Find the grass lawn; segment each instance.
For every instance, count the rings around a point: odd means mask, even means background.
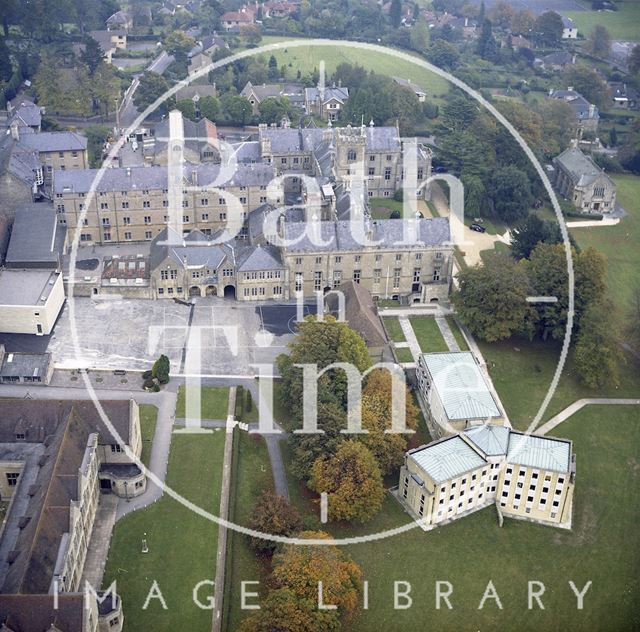
[[[230,520],[243,526],[249,526],[249,519],[257,498],[262,491],[273,487],[270,462],[265,442],[261,437],[243,432],[236,432],[234,448],[234,470],[230,504]],[[239,623],[248,613],[240,609],[240,581],[258,578],[264,588],[266,578],[264,567],[256,557],[253,550],[250,546],[248,537],[235,531],[229,532],[227,555],[227,572],[225,586],[225,610],[222,629],[231,632],[237,628]]]
[[[399,211],[402,215],[403,211],[403,201],[397,201],[392,198],[371,198],[369,201],[371,213],[373,219],[389,219],[390,215],[392,211]]]
[[[397,631],[423,629],[426,618],[430,629],[445,630],[633,630],[640,624],[640,588],[637,570],[640,559],[640,535],[635,526],[640,518],[640,504],[628,494],[639,482],[640,409],[630,407],[598,407],[585,409],[557,428],[557,434],[573,440],[578,464],[573,530],[569,532],[507,519],[503,528],[498,527],[495,509],[486,509],[427,534],[416,528],[404,534],[380,541],[348,546],[347,550],[361,566],[369,583],[369,610],[361,612],[348,627],[353,632],[376,630]],[[407,522],[407,517],[394,499],[388,497],[381,512],[373,522],[361,527],[331,528],[332,534],[341,536],[372,533]],[[409,581],[412,587],[413,607],[407,610],[393,610],[393,580]],[[527,580],[541,580],[547,585],[543,601],[546,609],[527,611]],[[434,587],[437,580],[449,580],[454,586],[451,610],[434,608]],[[494,582],[504,609],[500,611],[490,599],[482,611],[477,608],[489,579]],[[584,610],[576,610],[576,599],[568,584],[571,579],[581,589],[590,579],[593,583],[585,597]],[[602,434],[603,418],[607,424],[606,436]]]
[[[395,349],[397,360],[400,363],[414,362],[413,356],[409,348],[405,347]]]
[[[640,267],[640,200],[640,177],[629,175],[611,175],[617,186],[617,199],[628,214],[618,225],[611,226],[571,229],[571,233],[582,249],[591,245],[606,255],[608,262],[608,276],[607,280],[609,291],[617,306],[624,316],[632,310],[634,293],[640,286],[638,271]]]
[[[467,351],[469,348],[465,339],[460,330],[456,321],[454,317],[450,315],[445,317],[448,324],[459,347],[461,351]]]
[[[247,423],[257,423],[259,420],[259,415],[257,405],[252,399],[250,405],[249,402],[250,394],[248,389],[241,386],[239,386],[237,390],[236,403],[236,409],[235,413],[238,420]]]
[[[400,302],[395,299],[379,299],[376,306],[380,309],[391,308],[396,308],[400,307]]]
[[[201,411],[202,419],[221,419],[226,420],[228,409],[228,388],[224,387],[201,387]],[[176,418],[185,418],[185,387],[180,385],[178,392],[176,410]]]
[[[158,410],[156,406],[143,404],[139,406],[140,412],[140,420],[142,443],[142,447],[141,460],[144,465],[148,467],[153,439],[155,434]]]
[[[299,69],[303,75],[320,68],[320,60],[324,60],[327,77],[330,77],[340,63],[359,64],[368,70],[372,70],[379,74],[391,76],[398,76],[409,79],[422,87],[435,102],[442,102],[442,97],[448,93],[448,83],[445,79],[418,66],[408,61],[399,59],[383,52],[361,50],[344,46],[335,40],[331,45],[294,47],[273,53],[277,60],[279,66],[287,65],[287,80],[294,79]],[[273,43],[270,38],[263,38],[262,44]],[[288,38],[277,38],[277,41],[286,41]]]
[[[636,1],[628,0],[618,3],[619,11],[603,11],[563,12],[563,14],[573,19],[580,33],[586,37],[597,24],[606,27],[613,39],[640,41],[640,4]]]
[[[422,352],[440,352],[449,350],[434,318],[427,316],[419,316],[417,317],[410,317],[409,320],[416,336]]]
[[[560,354],[560,345],[555,342],[542,342],[538,340],[530,342],[526,339],[514,339],[492,343],[477,341],[487,363],[491,377],[511,421],[515,427],[523,429],[528,427],[536,414],[549,388]],[[555,394],[544,416],[544,420],[549,419],[575,401],[587,397],[640,397],[640,369],[630,357],[624,355],[621,349],[620,387],[596,390],[588,389],[577,377],[570,354]]]
[[[391,340],[395,342],[405,342],[406,340],[398,319],[397,317],[388,317],[383,319],[384,325],[387,332]]]
[[[117,523],[113,536],[104,581],[105,587],[116,579],[118,591],[122,598],[125,615],[125,630],[132,632],[143,630],[165,631],[178,629],[204,632],[211,628],[211,611],[198,609],[192,601],[192,589],[200,580],[214,580],[218,525],[201,517],[165,494],[159,501],[144,509],[134,512]],[[166,483],[197,505],[215,514],[219,511],[223,450],[225,433],[221,430],[207,435],[173,435]],[[158,584],[167,603],[167,610],[163,610],[158,599],[152,599],[146,611],[142,608],[154,579]],[[212,594],[210,587],[204,585],[200,592],[201,601]],[[145,536],[150,550],[147,554],[141,554],[141,541]]]

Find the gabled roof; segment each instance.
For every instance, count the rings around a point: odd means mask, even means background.
[[[436,390],[449,420],[487,419],[502,416],[487,383],[470,351],[460,352],[426,353],[421,355],[421,359],[426,366],[433,380],[433,386]]]
[[[481,467],[487,462],[459,436],[455,435],[421,448],[409,452],[409,457],[432,478],[436,484],[456,478],[465,473]]]
[[[400,77],[394,76],[393,81],[398,85],[402,87],[406,88],[410,90],[419,96],[426,96],[427,92],[417,84],[408,79],[404,79]]]
[[[561,15],[562,24],[565,29],[571,29],[575,28],[573,20],[567,16]]]
[[[575,185],[582,186],[586,186],[601,176],[610,179],[591,158],[582,153],[580,149],[571,147],[567,149],[554,159],[554,163],[560,165],[569,176]]]
[[[33,103],[28,101],[23,101],[13,110],[8,125],[15,122],[20,126],[35,127],[39,127],[41,124],[42,115],[40,107]]]
[[[87,149],[87,138],[74,132],[40,132],[42,133],[21,134],[19,142],[29,148],[41,152],[64,151],[82,151]]]
[[[346,87],[326,87],[322,89],[315,87],[311,87],[309,88],[305,88],[305,98],[309,101],[320,101],[324,104],[334,100],[344,103],[349,99],[349,89]]]
[[[280,257],[278,249],[272,246],[264,246],[258,245],[256,246],[250,246],[240,249],[236,254],[236,265],[239,272],[267,270],[283,270],[285,267]]]

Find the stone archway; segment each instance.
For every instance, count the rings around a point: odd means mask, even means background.
[[[199,287],[197,286],[191,286],[189,289],[189,297],[200,297],[201,295],[201,291]]]
[[[210,285],[206,287],[206,296],[217,296],[217,287],[213,285]]]
[[[223,292],[224,298],[231,298],[235,299],[236,297],[236,289],[234,285],[227,285],[226,287],[225,285]]]

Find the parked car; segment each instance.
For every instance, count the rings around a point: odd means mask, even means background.
[[[476,223],[472,223],[469,228],[475,232],[484,233],[486,232],[486,228]]]

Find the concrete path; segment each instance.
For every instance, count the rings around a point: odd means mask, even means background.
[[[115,523],[118,501],[118,497],[112,494],[101,494],[100,496],[92,532],[84,565],[83,574],[80,585],[84,587],[86,581],[96,590],[101,587],[105,567],[108,555],[113,529]]]
[[[409,320],[406,316],[399,316],[399,322],[404,335],[415,362],[417,362],[422,352],[419,344]]]
[[[234,431],[235,423],[234,415],[235,411],[237,389],[234,385],[229,390],[226,433],[225,439],[219,515],[221,521],[227,521],[229,516],[229,503],[230,497]],[[227,543],[228,528],[220,522],[218,528],[218,533],[214,591],[214,601],[212,625],[212,632],[221,632],[222,621]]]
[[[576,401],[551,419],[535,430],[536,434],[546,435],[546,434],[587,405],[640,405],[640,399],[597,398],[585,398]]]
[[[620,223],[620,218],[605,218],[601,220],[584,220],[572,221],[566,222],[566,227],[570,228],[597,227],[612,226]]]
[[[448,323],[444,317],[435,317],[436,323],[448,347],[450,352],[459,352],[460,350],[459,346],[450,328]]]

